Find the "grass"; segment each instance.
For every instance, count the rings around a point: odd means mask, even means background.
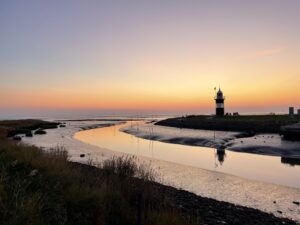
[[[145,167],[143,164],[138,166],[135,162],[135,157],[114,157],[110,160],[107,160],[103,162],[100,166],[105,173],[110,174],[112,173],[117,175],[121,177],[136,177],[145,181],[155,181],[154,172],[153,170],[149,169],[149,167]]]
[[[231,116],[217,116],[195,115],[191,115],[184,117],[172,118],[160,121],[156,124],[160,125],[178,127],[183,128],[202,129],[211,130],[234,131],[244,132],[251,133],[280,133],[280,127],[282,126],[300,122],[300,117],[296,115],[292,117],[288,115],[253,115]]]
[[[69,224],[138,224],[138,220],[144,224],[188,224],[180,213],[169,204],[167,199],[158,192],[146,185],[153,179],[152,173],[135,164],[133,158],[113,158],[100,165],[100,169],[69,162],[67,152],[63,149],[55,149],[45,152],[38,148],[15,143],[9,140],[1,139],[0,145],[0,224],[14,225],[21,224],[39,225],[44,224],[62,225]]]

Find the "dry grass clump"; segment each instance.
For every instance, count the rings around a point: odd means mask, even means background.
[[[155,174],[153,170],[150,167],[143,164],[138,165],[136,162],[136,157],[132,156],[123,156],[119,157],[113,157],[110,159],[103,162],[100,166],[106,173],[113,173],[119,176],[124,177],[134,177],[139,178],[146,181],[154,181],[155,179]]]
[[[26,120],[8,120],[0,121],[0,130],[6,130],[7,134],[8,137],[12,137],[19,134],[23,134],[28,135],[32,134],[31,131],[38,130],[48,129],[52,129],[56,128],[60,124],[56,122],[50,122],[38,120],[28,119]]]

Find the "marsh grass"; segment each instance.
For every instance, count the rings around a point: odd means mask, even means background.
[[[8,140],[0,140],[0,224],[15,225],[22,224],[39,225],[44,224],[63,225],[70,224],[74,225],[81,224],[121,224],[154,224],[189,224],[161,193],[150,185],[154,178],[152,171],[145,166],[138,166],[133,158],[129,157],[113,158],[106,161],[98,168],[80,164],[68,162],[68,155],[64,148],[56,148],[46,152],[36,147],[16,143]]]
[[[13,137],[14,135],[23,134],[28,135],[32,133],[30,132],[38,129],[44,130],[42,129],[51,129],[58,128],[56,127],[60,124],[56,122],[50,122],[38,120],[29,119],[25,120],[8,120],[0,121],[0,128],[5,128],[0,130],[6,130],[8,138],[9,137]]]
[[[175,127],[184,128],[200,129],[209,130],[232,131],[244,132],[257,133],[279,133],[281,125],[282,126],[300,122],[300,117],[297,115],[292,116],[286,115],[251,115],[229,116],[219,116],[197,115],[190,115],[188,116],[175,118],[171,118],[157,122],[156,124],[159,125]]]
[[[114,157],[99,164],[99,167],[106,173],[112,173],[121,177],[135,177],[141,179],[145,181],[155,181],[155,170],[151,169],[150,165],[141,164],[137,164],[136,161],[136,157],[132,156],[121,156],[119,157]]]

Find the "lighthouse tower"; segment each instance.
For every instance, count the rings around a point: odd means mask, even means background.
[[[223,116],[224,114],[224,104],[225,96],[224,98],[223,93],[219,87],[219,89],[217,93],[215,98],[216,106],[216,115],[219,116]]]

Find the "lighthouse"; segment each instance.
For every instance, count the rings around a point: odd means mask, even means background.
[[[223,116],[224,114],[224,104],[225,96],[224,98],[223,93],[219,87],[219,89],[217,93],[215,98],[216,106],[216,115],[219,116]]]

